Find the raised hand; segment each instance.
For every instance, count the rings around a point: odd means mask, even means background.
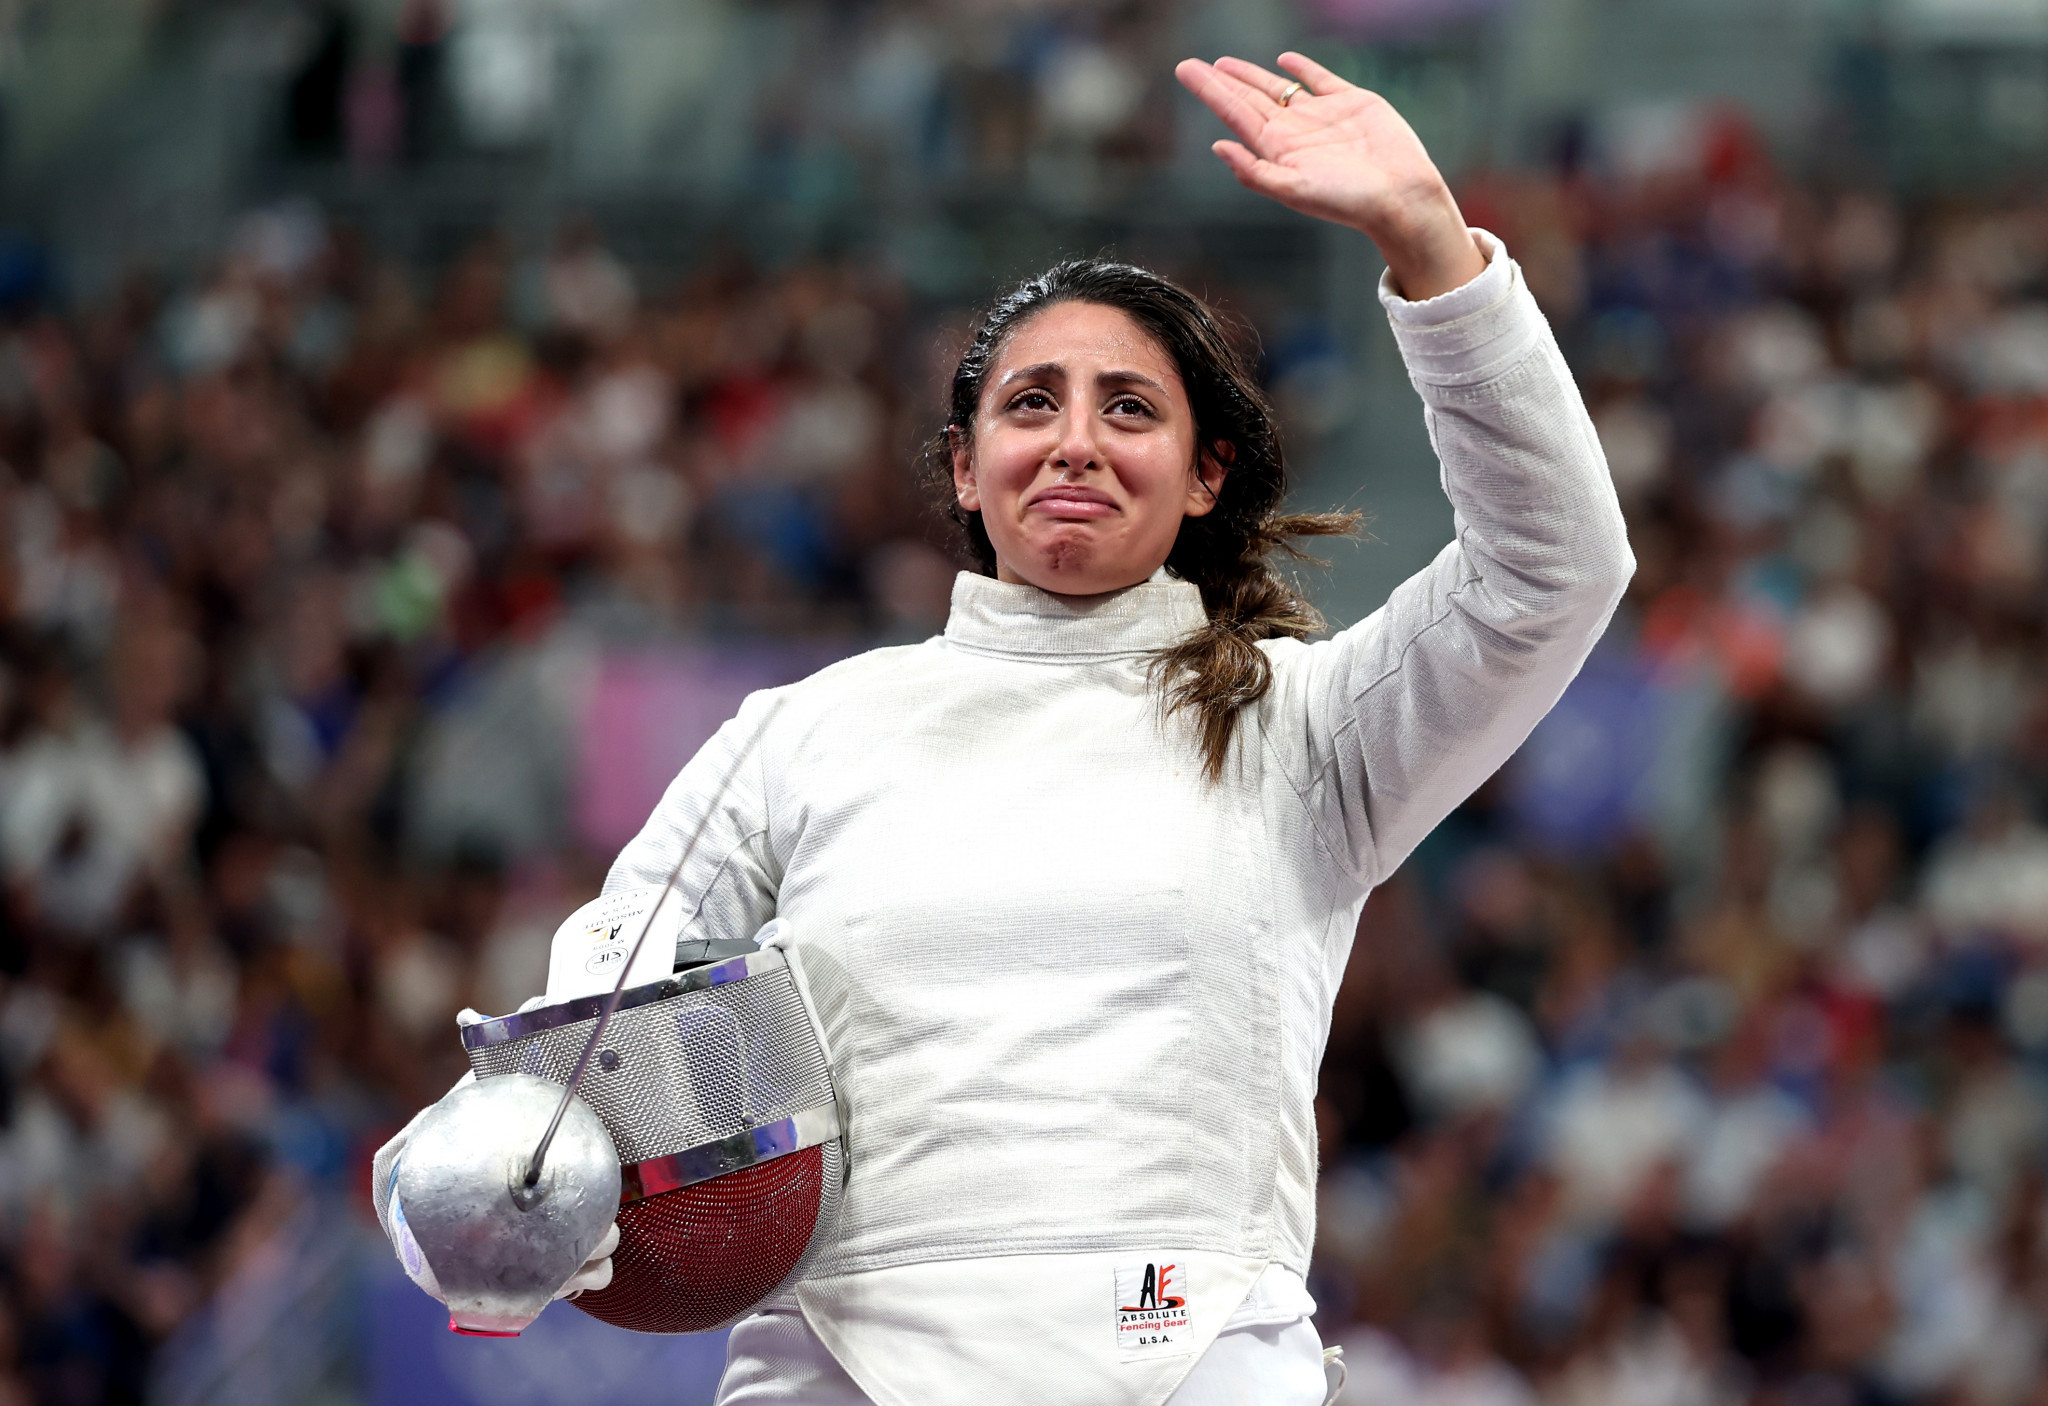
[[[1217,140],[1212,148],[1244,186],[1303,213],[1359,229],[1377,243],[1403,295],[1412,299],[1427,298],[1462,285],[1483,270],[1484,260],[1469,233],[1446,182],[1405,120],[1379,95],[1355,86],[1298,53],[1281,54],[1279,62],[1293,80],[1239,59],[1185,60],[1175,68],[1177,78],[1223,120],[1238,140]]]

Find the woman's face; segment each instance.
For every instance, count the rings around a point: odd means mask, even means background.
[[[1193,415],[1181,378],[1167,351],[1124,311],[1093,303],[1065,302],[1038,312],[1014,331],[985,380],[971,439],[953,447],[953,474],[959,503],[980,514],[996,554],[998,579],[1061,594],[1092,595],[1145,581],[1168,559],[1183,518],[1211,511],[1226,472],[1211,454],[1197,456]]]

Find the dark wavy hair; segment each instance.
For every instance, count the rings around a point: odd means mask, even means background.
[[[1166,566],[1199,589],[1209,619],[1205,627],[1153,656],[1153,677],[1163,688],[1168,715],[1186,714],[1196,730],[1206,772],[1213,781],[1223,772],[1241,710],[1264,696],[1271,686],[1271,666],[1257,641],[1307,635],[1323,628],[1321,616],[1273,567],[1277,553],[1303,558],[1292,539],[1352,534],[1360,521],[1359,513],[1282,514],[1286,477],[1278,422],[1239,337],[1203,299],[1141,267],[1100,259],[1067,260],[1018,286],[985,313],[951,380],[947,423],[927,447],[927,475],[946,517],[959,528],[967,556],[983,574],[995,574],[995,551],[978,513],[959,507],[951,478],[952,445],[971,438],[984,384],[1003,347],[1020,326],[1042,310],[1072,301],[1120,309],[1151,334],[1173,360],[1191,403],[1197,444],[1229,468],[1211,513],[1184,519]]]

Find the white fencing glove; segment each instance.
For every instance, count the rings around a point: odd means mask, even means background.
[[[587,1290],[600,1291],[610,1286],[613,1276],[612,1256],[619,1242],[618,1228],[615,1221],[591,1253],[591,1257],[554,1295],[554,1299],[574,1299]]]

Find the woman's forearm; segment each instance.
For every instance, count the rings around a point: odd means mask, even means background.
[[[1404,295],[1391,268],[1382,296],[1412,383],[1424,402],[1429,430],[1458,523],[1458,545],[1473,558],[1473,569],[1489,587],[1489,600],[1502,614],[1488,623],[1511,631],[1518,613],[1548,614],[1558,595],[1616,596],[1634,568],[1610,475],[1582,398],[1548,326],[1507,252],[1488,236],[1467,234],[1468,242],[1486,241],[1484,274],[1430,301]]]
[[[1300,785],[1333,849],[1352,858],[1357,879],[1368,887],[1390,873],[1423,837],[1514,752],[1576,674],[1609,620],[1634,566],[1618,504],[1584,406],[1545,323],[1511,261],[1488,241],[1490,260],[1480,276],[1427,303],[1403,298],[1389,285],[1381,291],[1412,381],[1420,395],[1455,515],[1456,539],[1366,620],[1288,663],[1299,675],[1308,752]]]

